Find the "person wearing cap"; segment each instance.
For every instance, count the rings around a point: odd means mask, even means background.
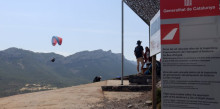
[[[135,47],[134,54],[136,56],[137,62],[137,70],[140,74],[139,70],[140,62],[141,64],[141,73],[143,73],[144,59],[143,60],[144,50],[142,46],[141,47],[141,42],[139,39],[137,42],[137,46]]]

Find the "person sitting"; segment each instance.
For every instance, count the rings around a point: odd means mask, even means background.
[[[156,73],[157,77],[159,77],[160,79],[161,75],[161,63],[158,61],[156,61]],[[152,73],[152,64],[150,64],[148,70],[145,71],[144,74],[149,75],[153,74]]]
[[[96,76],[93,80],[93,84],[95,82],[99,82],[101,80],[101,76]]]

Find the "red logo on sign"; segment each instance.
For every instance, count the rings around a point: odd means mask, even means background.
[[[160,7],[161,19],[181,18],[194,17],[211,16],[215,16],[220,15],[219,6],[219,0],[160,0]]]
[[[162,24],[161,27],[161,44],[180,44],[180,37],[179,28],[179,24]]]

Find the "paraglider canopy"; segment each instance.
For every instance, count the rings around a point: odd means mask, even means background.
[[[53,36],[52,39],[52,45],[54,46],[58,43],[60,46],[62,43],[62,38],[57,36]]]

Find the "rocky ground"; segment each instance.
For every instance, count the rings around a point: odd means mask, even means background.
[[[132,98],[125,99],[121,99],[119,100],[115,98],[115,99],[104,98],[101,102],[96,103],[96,105],[90,109],[152,109],[150,104],[150,107],[148,102],[147,104],[147,101],[151,100],[151,92],[143,92],[140,96]]]

